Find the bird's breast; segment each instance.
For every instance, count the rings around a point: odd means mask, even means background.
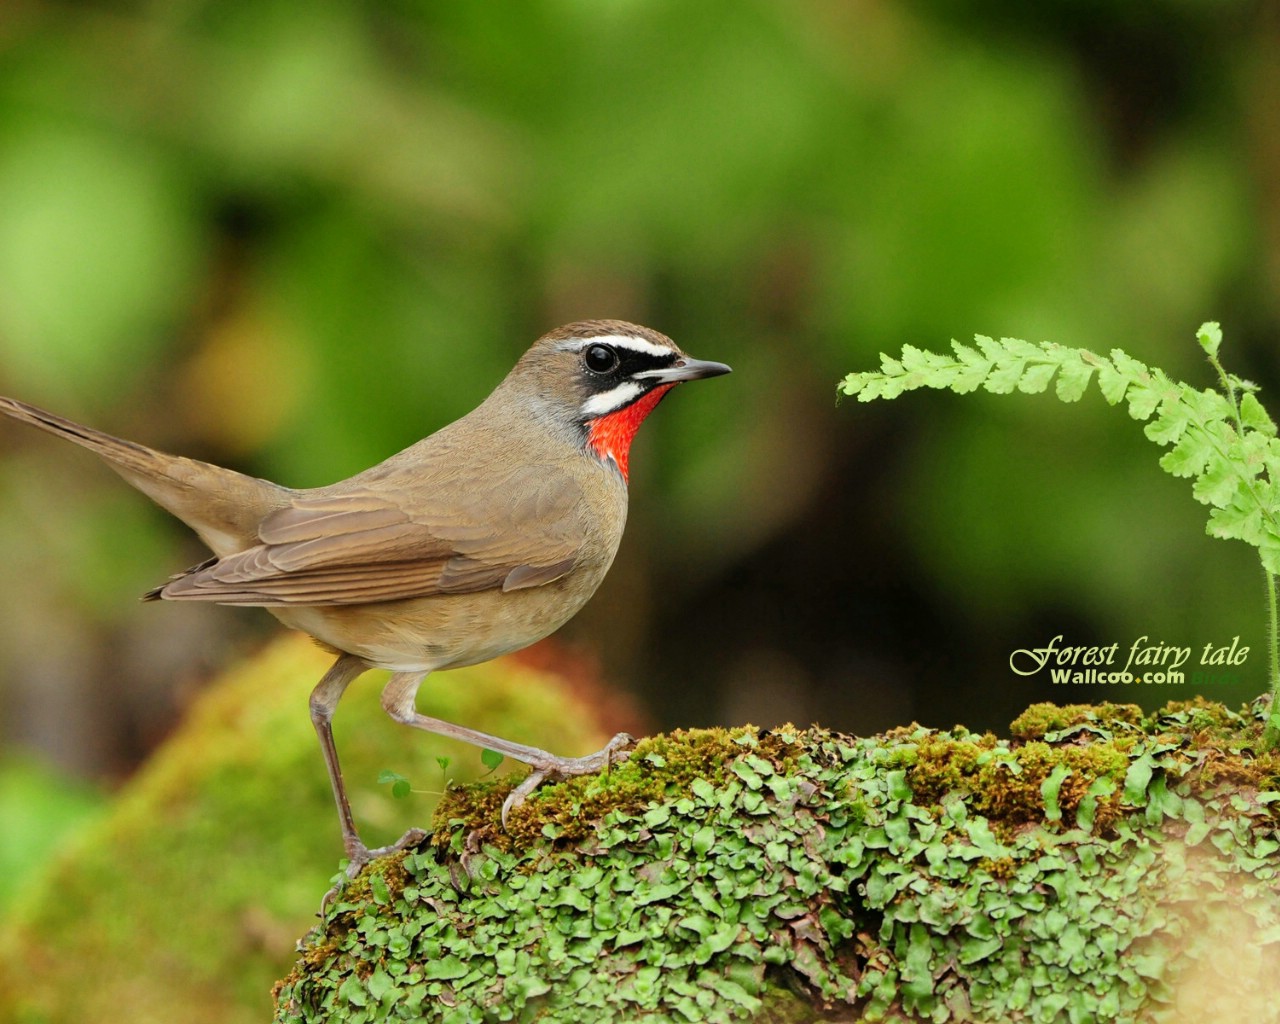
[[[540,587],[509,592],[493,589],[472,594],[444,595],[360,605],[317,607],[274,607],[267,609],[286,625],[307,633],[328,647],[357,656],[372,667],[401,671],[433,671],[475,664],[522,649],[554,632],[577,612],[596,590],[609,565],[586,565],[553,582]]]

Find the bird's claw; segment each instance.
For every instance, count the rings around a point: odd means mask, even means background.
[[[602,771],[629,758],[631,749],[636,743],[635,738],[626,733],[618,733],[600,751],[578,758],[551,758],[544,762],[531,764],[532,771],[504,800],[501,811],[501,823],[506,829],[510,811],[522,804],[529,795],[548,779],[563,779]]]
[[[366,865],[379,858],[398,852],[415,847],[427,838],[428,834],[424,829],[412,828],[407,831],[394,843],[378,848],[370,849],[355,836],[347,845],[348,863],[344,871],[346,881],[353,880]],[[345,888],[346,882],[340,882],[328,891],[321,900],[320,916],[323,917],[329,905]]]
[[[501,810],[501,820],[504,830],[507,826],[509,813],[512,809],[521,805],[524,801],[549,775],[549,771],[535,769],[517,786],[510,793],[504,801]]]
[[[420,828],[410,828],[395,843],[370,850],[361,843],[352,852],[345,872],[348,879],[353,879],[365,865],[379,858],[417,846],[428,837],[428,833]]]

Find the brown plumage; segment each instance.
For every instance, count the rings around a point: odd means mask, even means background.
[[[417,687],[430,671],[477,663],[526,646],[560,627],[594,593],[616,554],[627,515],[626,457],[632,435],[648,411],[675,383],[729,372],[726,366],[691,359],[662,334],[633,324],[609,320],[572,323],[540,338],[484,402],[467,415],[367,471],[326,487],[298,491],[199,461],[163,454],[12,399],[0,398],[0,412],[91,449],[123,478],[194,529],[216,555],[145,595],[148,599],[191,600],[265,607],[281,621],[310,634],[340,656],[312,694],[311,711],[332,782],[351,873],[376,853],[361,843],[352,819],[332,738],[331,717],[345,686],[370,667],[391,669],[382,702],[393,718],[415,727],[467,740],[531,764],[533,772],[508,800],[505,813],[545,778],[595,771],[624,756],[631,739],[619,734],[604,750],[570,760],[418,714],[413,703]],[[396,845],[417,841],[415,829]]]

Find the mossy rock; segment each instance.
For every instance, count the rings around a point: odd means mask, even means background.
[[[278,1024],[307,1022],[640,1021],[1280,1021],[1280,756],[1260,753],[1261,705],[1236,714],[1208,702],[1189,702],[1146,716],[1131,706],[1036,706],[1014,723],[1017,740],[911,726],[861,740],[817,729],[698,731],[650,739],[605,775],[542,788],[501,827],[496,814],[507,784],[484,784],[453,792],[438,810],[436,831],[420,849],[378,861],[348,887],[303,944],[301,960],[276,990]]]
[[[193,704],[179,728],[120,793],[107,813],[48,856],[0,929],[0,1020],[32,1024],[173,1024],[256,1024],[270,1016],[270,987],[294,960],[296,936],[311,924],[342,855],[336,812],[307,707],[308,693],[333,658],[296,634],[278,642],[211,685]],[[358,821],[371,844],[390,841],[408,827],[429,821],[437,796],[424,792],[399,801],[376,779],[383,769],[400,772],[419,790],[442,790],[446,776],[436,758],[449,758],[448,777],[471,781],[485,772],[478,750],[395,724],[383,713],[378,700],[380,676],[373,672],[353,686],[337,711],[335,730]],[[559,676],[509,659],[433,677],[418,698],[424,712],[572,754],[598,749],[608,737],[595,708]]]

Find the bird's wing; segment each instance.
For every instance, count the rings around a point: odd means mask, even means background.
[[[261,521],[258,545],[186,571],[149,596],[250,605],[348,605],[499,588],[510,590],[542,585],[567,574],[578,560],[584,496],[574,478],[560,466],[524,466],[483,487],[469,486],[465,480],[451,481],[450,498],[373,485],[339,492],[303,494]]]

